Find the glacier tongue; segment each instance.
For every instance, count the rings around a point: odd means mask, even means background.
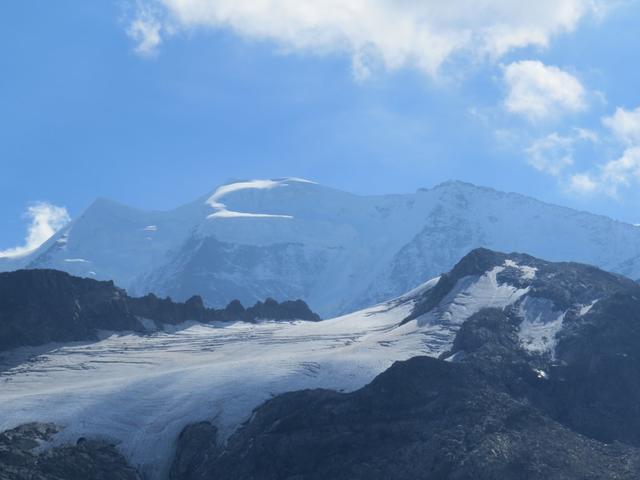
[[[170,462],[174,442],[183,427],[190,422],[213,418],[226,436],[251,414],[252,409],[272,396],[286,391],[318,387],[349,391],[362,387],[394,362],[424,352],[421,336],[415,335],[394,336],[393,328],[410,310],[409,304],[392,307],[381,306],[341,318],[319,323],[296,322],[288,324],[265,322],[257,325],[239,324],[224,326],[195,325],[173,333],[157,333],[144,338],[132,335],[114,336],[93,344],[63,346],[28,363],[0,375],[0,431],[31,421],[53,421],[66,427],[56,440],[61,443],[74,442],[80,437],[103,437],[116,441],[121,451],[150,478],[160,478]]]

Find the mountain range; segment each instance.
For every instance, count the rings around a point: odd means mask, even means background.
[[[31,347],[9,350],[2,361],[11,366],[0,373],[0,462],[8,479],[36,478],[61,479],[94,477],[199,480],[207,478],[233,479],[328,478],[355,479],[439,479],[636,479],[640,473],[640,285],[626,277],[583,264],[545,261],[528,255],[476,249],[463,257],[451,270],[405,294],[362,311],[323,321],[278,321],[184,324],[149,332],[115,331],[94,340],[57,345],[44,351]]]
[[[484,247],[502,251],[522,251],[542,258],[583,262],[636,279],[640,278],[640,228],[604,217],[544,203],[518,194],[506,193],[461,182],[449,182],[411,194],[359,196],[296,178],[228,182],[189,204],[170,211],[144,211],[101,198],[34,252],[21,258],[0,258],[0,271],[22,268],[57,269],[79,276],[113,281],[133,295],[141,296],[151,292],[183,302],[196,293],[208,307],[222,308],[235,298],[248,305],[269,297],[279,301],[301,297],[324,318],[357,310],[399,295],[453,267],[457,260],[473,248]]]

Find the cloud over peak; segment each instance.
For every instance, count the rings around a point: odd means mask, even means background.
[[[27,254],[36,249],[70,221],[70,217],[66,209],[46,202],[38,202],[29,206],[25,214],[30,221],[25,239],[24,245],[0,251],[0,257],[18,257]]]

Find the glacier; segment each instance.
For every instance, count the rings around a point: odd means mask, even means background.
[[[272,397],[285,392],[310,388],[325,388],[349,393],[364,386],[397,361],[421,355],[454,360],[465,352],[454,350],[454,341],[460,328],[470,317],[487,308],[514,312],[519,322],[518,332],[523,348],[553,361],[555,345],[565,317],[585,316],[603,294],[636,285],[626,279],[577,264],[553,264],[514,254],[523,262],[488,251],[474,251],[456,266],[456,272],[469,272],[435,278],[395,299],[346,315],[318,322],[303,321],[205,324],[190,322],[146,334],[104,332],[101,341],[17,348],[0,356],[0,432],[30,422],[54,422],[63,429],[53,440],[53,445],[73,443],[80,437],[105,439],[113,443],[147,479],[165,479],[178,435],[187,424],[208,419],[216,425],[223,441],[252,416],[254,409]],[[567,284],[576,275],[582,275],[588,285]],[[569,288],[560,295],[543,287]],[[436,302],[425,309],[425,300]]]

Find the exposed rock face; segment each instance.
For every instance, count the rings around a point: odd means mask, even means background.
[[[100,281],[72,276],[64,272],[53,270],[20,270],[9,273],[0,273],[0,351],[15,347],[40,345],[50,342],[63,342],[95,339],[99,330],[145,332],[141,319],[150,319],[159,327],[163,324],[178,324],[189,320],[205,322],[220,321],[255,321],[261,319],[284,320],[300,319],[309,320],[320,320],[301,300],[278,303],[270,298],[246,310],[239,302],[233,302],[225,309],[218,310],[206,308],[200,297],[195,296],[183,303],[177,303],[168,298],[161,299],[151,294],[141,298],[133,298],[109,281]]]
[[[640,287],[628,279],[580,264],[552,264],[524,255],[505,255],[478,249],[465,258],[431,290],[426,292],[407,321],[420,321],[444,300],[461,280],[494,271],[498,282],[528,289],[522,300],[502,309],[484,308],[459,325],[452,348],[438,359],[419,357],[397,363],[361,390],[347,394],[324,390],[309,390],[280,395],[257,409],[249,422],[236,432],[225,445],[217,445],[215,427],[205,424],[189,427],[181,435],[171,480],[228,479],[467,479],[640,479]],[[527,347],[521,331],[526,328],[522,301],[551,305],[561,320],[547,335],[554,336],[551,348],[538,350]],[[549,326],[539,319],[535,329]]]
[[[58,427],[52,424],[31,423],[0,433],[0,480],[140,480],[140,476],[117,451],[113,445],[100,441],[80,439],[76,445],[69,445],[51,448],[41,448],[58,431]]]
[[[224,450],[208,449],[214,454],[195,456],[192,450],[179,448],[172,480],[221,479],[425,479],[610,479],[634,479],[640,475],[640,451],[622,444],[606,445],[579,435],[551,419],[526,402],[517,400],[469,365],[450,363],[425,357],[415,357],[408,361],[398,363],[362,390],[349,395],[319,390],[305,391],[282,395],[260,408],[251,422],[234,436]],[[191,430],[186,430],[181,438],[181,445],[195,445]]]
[[[27,345],[39,345],[51,342],[59,342],[94,339],[97,330],[142,330],[142,326],[129,309],[125,292],[115,287],[112,282],[101,282],[74,277],[66,273],[52,270],[23,270],[14,272],[0,274],[0,350]]]
[[[175,459],[170,472],[170,478],[182,479],[201,478],[207,474],[206,470],[207,462],[216,457],[223,451],[217,444],[218,429],[209,422],[200,422],[186,427],[180,435]]]

